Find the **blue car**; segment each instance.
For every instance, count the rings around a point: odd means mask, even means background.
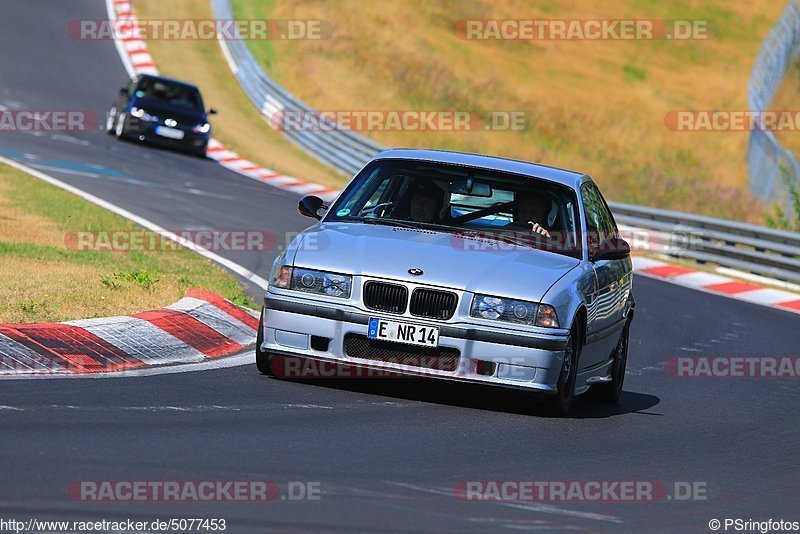
[[[138,75],[122,88],[106,116],[106,131],[120,139],[138,140],[185,151],[204,158],[211,133],[211,125],[208,119],[208,115],[217,113],[213,108],[206,112],[201,94],[196,86],[176,80],[152,75]]]

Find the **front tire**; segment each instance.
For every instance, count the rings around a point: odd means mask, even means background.
[[[125,112],[121,113],[117,113],[116,117],[115,134],[118,139],[124,139],[128,136],[125,127]]]
[[[201,147],[193,148],[190,151],[191,154],[201,159],[206,159],[207,144],[205,144]]]
[[[264,313],[262,308],[260,320],[259,322],[255,348],[256,364],[257,368],[260,373],[271,377],[275,377],[271,367],[271,355],[267,352],[260,350],[263,343],[263,331]]]
[[[117,113],[116,107],[112,107],[106,114],[106,132],[110,135],[115,135],[115,124]]]
[[[614,352],[613,360],[610,371],[611,381],[594,386],[598,389],[599,400],[606,403],[615,404],[621,399],[626,369],[628,352],[629,338],[629,322],[624,328]]]
[[[582,346],[578,330],[574,325],[568,339],[561,371],[557,385],[557,392],[553,395],[547,398],[548,409],[551,414],[558,417],[565,416],[569,413],[574,402],[575,396],[574,392],[578,370],[578,365],[581,346]]]

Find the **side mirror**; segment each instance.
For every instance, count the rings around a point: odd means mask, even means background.
[[[213,108],[210,108],[206,114],[213,115],[217,114],[217,110]]]
[[[589,260],[593,262],[607,260],[621,260],[630,257],[630,246],[627,241],[619,237],[612,237],[605,240],[600,244],[599,248],[592,252]]]
[[[121,87],[119,91],[119,95],[127,97],[128,95],[128,87]]]
[[[304,197],[299,201],[298,210],[300,214],[320,221],[321,217],[317,212],[321,209],[326,207],[323,200],[317,196],[309,195]]]

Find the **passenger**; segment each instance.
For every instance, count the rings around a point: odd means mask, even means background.
[[[516,196],[516,203],[514,215],[514,223],[529,226],[532,232],[549,238],[552,236],[544,225],[547,220],[549,202],[546,196],[533,192],[519,192]]]

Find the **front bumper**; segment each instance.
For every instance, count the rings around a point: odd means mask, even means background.
[[[345,336],[366,337],[370,317],[381,317],[393,320],[408,321],[407,317],[398,317],[345,305],[336,306],[332,303],[267,293],[264,303],[264,319],[262,351],[278,355],[297,355],[317,361],[341,363],[364,368],[384,370],[388,372],[549,392],[554,392],[562,366],[569,331],[558,330],[545,334],[480,326],[459,322],[427,321],[421,318],[409,322],[439,326],[439,347],[450,354],[457,352],[457,365],[446,367],[417,363],[432,360],[422,356],[417,360],[402,357],[379,360],[369,357],[358,357],[348,354],[345,347]],[[407,354],[416,350],[412,345],[381,341],[383,347],[397,347],[398,353]],[[327,340],[327,344],[314,341]]]
[[[182,126],[177,128],[184,132],[184,137],[178,140],[158,135],[155,131],[159,124],[150,122],[142,121],[128,116],[126,126],[128,136],[133,139],[142,138],[140,139],[154,145],[188,151],[197,152],[203,150],[207,147],[210,137],[210,132],[203,134],[194,132],[190,129]]]

